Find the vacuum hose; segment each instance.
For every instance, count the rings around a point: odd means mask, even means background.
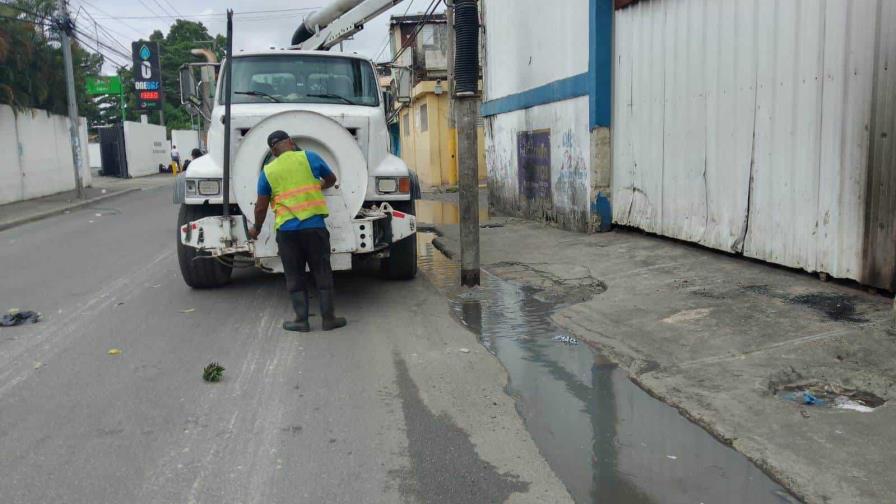
[[[455,93],[459,96],[469,96],[477,94],[479,77],[479,17],[477,0],[456,0],[454,17],[456,44],[454,77],[455,81]]]

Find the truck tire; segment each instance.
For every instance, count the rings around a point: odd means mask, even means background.
[[[392,244],[390,248],[390,256],[382,261],[382,270],[386,277],[391,280],[410,280],[416,277],[417,271],[417,238],[416,233],[412,235]],[[397,210],[408,214],[415,215],[415,204],[413,200],[408,202],[397,202],[391,203],[392,207]]]
[[[205,205],[190,205],[182,204],[178,215],[177,238],[177,251],[179,264],[183,279],[188,286],[198,289],[215,288],[226,284],[231,280],[232,268],[225,265],[214,259],[202,259],[194,260],[195,258],[209,255],[191,247],[183,245],[180,240],[180,229],[183,225],[202,218],[222,214],[220,207]]]

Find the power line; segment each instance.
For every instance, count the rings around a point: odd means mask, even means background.
[[[413,35],[404,43],[399,51],[393,58],[391,62],[393,64],[397,61],[410,46],[415,43],[419,34],[432,17],[442,0],[433,0],[427,9],[423,18],[417,23],[419,25]]]
[[[197,14],[173,15],[134,16],[113,16],[106,13],[106,17],[101,17],[97,19],[133,20],[146,19],[186,18],[211,18],[226,17],[226,13],[201,13]],[[320,7],[308,7],[306,8],[298,8],[235,12],[233,16],[244,16],[254,14],[269,14],[298,13],[316,10]]]
[[[169,0],[164,0],[165,3],[169,6],[173,12],[179,16],[183,16]]]
[[[109,13],[92,4],[92,3],[87,0],[80,0],[81,4],[88,5],[96,11],[107,16],[111,16]],[[143,37],[143,32],[139,30],[133,26],[123,21],[119,20],[120,24],[128,28],[138,35],[138,36]],[[109,19],[116,19],[113,17],[109,17]]]
[[[100,23],[90,14],[91,13],[84,8],[84,13],[93,21],[95,26],[104,33],[104,34],[108,39],[116,44],[127,52],[127,51],[131,50],[120,42],[118,37],[127,39],[128,37],[107,27],[101,23]],[[83,5],[81,8],[83,9]]]
[[[391,27],[387,32],[386,40],[383,46],[377,54],[373,59],[376,62],[385,50],[390,44],[392,36]],[[402,15],[402,17],[406,16],[410,10],[412,6],[416,0],[411,0],[407,7]]]
[[[158,1],[160,0],[153,0],[153,1],[159,8],[163,14],[172,14],[173,11],[171,11],[164,6]],[[175,12],[174,16],[176,17],[178,16]]]

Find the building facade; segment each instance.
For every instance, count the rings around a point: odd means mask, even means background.
[[[484,0],[486,144],[491,202],[500,210],[556,223],[569,230],[594,231],[611,222],[773,263],[844,278],[890,290],[896,289],[896,153],[891,146],[896,120],[896,78],[890,64],[896,55],[896,4],[887,0],[815,2],[652,0],[569,0],[544,9],[535,0]]]
[[[429,16],[416,15],[391,18],[391,40],[396,68],[392,75],[398,99],[395,117],[399,129],[400,156],[417,174],[423,190],[457,186],[457,165],[456,156],[457,136],[452,114],[448,66],[449,33],[446,16],[442,13]],[[486,171],[484,148],[484,135],[480,127],[480,179],[485,181]]]

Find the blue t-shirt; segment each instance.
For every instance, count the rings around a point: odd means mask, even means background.
[[[291,219],[283,223],[279,229],[282,231],[294,231],[318,228],[325,228],[324,216],[316,215],[304,220],[296,218]],[[321,179],[334,173],[320,156],[312,151],[305,151],[313,174],[315,178]],[[263,170],[261,170],[257,186],[257,193],[262,196],[272,196],[272,189]]]

